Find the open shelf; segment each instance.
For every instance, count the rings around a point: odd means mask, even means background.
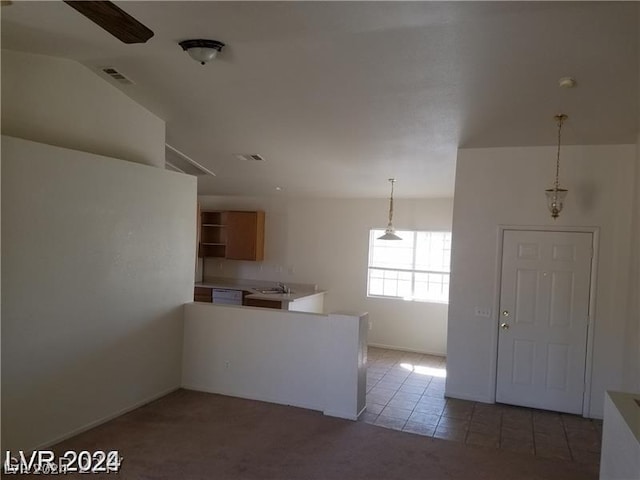
[[[199,241],[198,256],[203,257],[214,257],[240,260],[261,261],[264,257],[264,211],[208,211],[200,213],[199,232]]]
[[[219,211],[212,211],[208,212],[201,212],[201,226],[226,226],[226,217],[225,212]]]
[[[226,251],[226,245],[222,244],[211,244],[201,243],[199,247],[199,253],[198,251],[200,257],[225,257]]]
[[[198,253],[200,257],[219,257],[224,258],[226,255],[227,235],[226,222],[226,213],[221,211],[214,211],[212,212],[201,212],[200,235],[200,241]]]

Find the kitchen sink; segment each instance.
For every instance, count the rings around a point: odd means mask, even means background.
[[[287,293],[281,288],[268,288],[266,289],[254,289],[258,292],[262,294],[283,294]],[[290,293],[294,293],[292,292],[287,292]]]

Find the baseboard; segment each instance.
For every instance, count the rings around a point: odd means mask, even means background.
[[[478,396],[470,395],[463,393],[459,393],[454,391],[446,390],[445,393],[445,397],[450,398],[458,399],[491,404],[496,402],[488,396]]]
[[[323,407],[317,404],[292,402],[282,399],[259,395],[254,395],[240,394],[237,392],[233,392],[222,390],[213,389],[211,388],[198,385],[188,385],[184,384],[181,388],[191,390],[214,394],[222,395],[232,397],[258,401],[294,407],[323,412]]]
[[[374,343],[369,343],[367,346],[377,348],[387,349],[406,352],[411,353],[417,353],[429,355],[440,356],[446,357],[446,352],[437,352],[422,350],[412,349],[404,347],[389,345]]]
[[[176,386],[148,397],[116,412],[105,416],[99,419],[82,426],[60,436],[52,440],[44,442],[30,450],[31,451],[44,449],[89,430],[129,412],[180,389],[180,387]]]
[[[357,420],[359,415],[348,414],[341,412],[327,410],[322,413],[326,416],[330,416],[333,417],[338,418],[355,421]]]

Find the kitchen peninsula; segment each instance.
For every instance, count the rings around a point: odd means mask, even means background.
[[[229,304],[315,313],[323,313],[324,297],[326,291],[318,289],[316,285],[304,284],[286,284],[256,280],[221,278],[207,278],[203,281],[195,283],[194,294],[194,301]]]
[[[320,411],[325,415],[354,420],[364,411],[366,404],[366,373],[368,313],[324,312],[324,291],[311,284],[290,283],[205,276],[202,281],[195,284],[195,301],[185,304],[182,374],[182,388],[288,405]]]

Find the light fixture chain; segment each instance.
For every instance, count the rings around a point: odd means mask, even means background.
[[[391,184],[391,189],[389,205],[389,219],[387,227],[383,236],[378,237],[378,240],[392,240],[397,241],[403,239],[396,234],[392,223],[393,215],[393,202],[394,188],[395,178],[390,178],[388,179]]]
[[[390,179],[391,187],[390,205],[389,214],[389,225],[393,224],[392,223],[393,211],[393,199],[394,187],[395,179]]]
[[[561,139],[561,134],[562,126],[564,121],[567,117],[563,113],[556,116],[558,122],[557,147],[556,171],[554,187],[555,191],[558,191],[559,187],[559,175],[560,161]]]
[[[549,210],[553,219],[558,218],[560,212],[562,211],[564,198],[566,197],[568,191],[565,189],[561,189],[559,183],[559,175],[562,132],[563,123],[568,117],[564,114],[558,114],[553,117],[556,119],[558,128],[557,137],[558,142],[557,145],[556,166],[555,179],[553,188],[545,190]]]

